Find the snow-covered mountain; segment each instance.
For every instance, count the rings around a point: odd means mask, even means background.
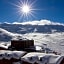
[[[22,38],[34,39],[35,43],[35,45],[45,46],[43,45],[46,44],[47,44],[47,47],[53,49],[51,50],[55,50],[59,52],[64,53],[64,24],[59,23],[55,22],[53,22],[46,20],[40,20],[42,21],[38,21],[26,22],[20,23],[16,22],[12,23],[0,23],[0,42],[4,42],[9,41],[12,39],[16,39],[20,38],[24,37]]]
[[[14,36],[18,36],[20,37],[23,35],[21,34],[32,33],[40,33],[47,34],[60,33],[64,32],[64,24],[59,23],[55,22],[52,22],[48,20],[39,20],[41,21],[37,21],[25,22],[21,23],[17,22],[11,23],[4,22],[6,23],[0,23],[0,41],[9,41],[14,38],[16,37]]]
[[[11,40],[15,38],[21,37],[21,35],[19,34],[8,32],[7,30],[0,28],[0,41],[6,42]]]
[[[1,28],[13,33],[23,34],[36,32],[39,33],[47,33],[60,32],[64,32],[64,24],[59,23],[55,23],[47,20],[43,20],[39,21],[25,22],[21,23],[15,22],[11,24],[10,23],[6,23],[0,24],[0,28]]]

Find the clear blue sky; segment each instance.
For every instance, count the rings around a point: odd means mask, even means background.
[[[50,20],[55,22],[61,22],[64,23],[64,0],[36,0],[36,2],[33,4],[34,8],[36,8],[36,9],[41,9],[41,10],[36,10],[34,15],[35,17],[31,17],[29,20],[41,20],[41,19],[47,19],[47,20]],[[21,14],[20,15],[18,13],[16,13],[18,11],[15,6],[11,5],[11,3],[18,4],[18,2],[19,0],[0,0],[0,22],[15,22],[15,21],[19,21],[19,18]],[[22,17],[20,21],[23,21],[23,18]],[[33,2],[34,0],[28,0],[30,1]],[[22,1],[22,0],[21,0]],[[35,18],[36,17],[36,18]]]

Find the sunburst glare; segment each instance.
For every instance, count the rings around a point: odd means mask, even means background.
[[[22,12],[28,14],[30,11],[30,7],[27,5],[23,5],[21,9]]]
[[[33,8],[34,6],[34,2],[35,4],[36,0],[32,2],[30,2],[27,0],[20,1],[20,0],[16,3],[18,4],[14,4],[12,5],[16,6],[17,10],[17,12],[20,16],[20,19],[25,18],[23,19],[28,19],[30,17],[36,17],[34,16],[35,10],[38,10]]]

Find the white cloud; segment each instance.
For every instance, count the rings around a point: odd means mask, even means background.
[[[3,23],[7,24],[11,24],[12,23],[6,22]]]
[[[20,24],[25,25],[29,24],[32,25],[63,25],[64,27],[64,24],[62,23],[57,22],[53,22],[49,20],[38,20],[40,21],[36,20],[34,21],[22,22],[13,22],[13,24]]]

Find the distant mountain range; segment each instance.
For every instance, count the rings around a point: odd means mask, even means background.
[[[5,42],[3,43],[8,42],[8,43],[13,39],[21,39],[25,38],[29,39],[33,39],[35,43],[33,44],[40,46],[44,46],[42,45],[47,44],[47,47],[60,53],[60,51],[63,55],[64,53],[64,24],[52,22],[47,20],[43,20],[41,21],[37,21],[29,22],[17,23],[19,22],[9,23],[5,22],[7,23],[0,23],[0,43]]]
[[[13,39],[13,37],[17,36],[15,37],[20,37],[23,35],[21,34],[32,33],[39,33],[50,34],[58,32],[62,33],[60,32],[64,32],[64,24],[59,23],[55,23],[47,20],[42,20],[40,21],[27,22],[19,23],[18,22],[12,23],[0,23],[0,41],[11,41],[9,40]],[[40,24],[40,22],[41,22],[41,23]]]

